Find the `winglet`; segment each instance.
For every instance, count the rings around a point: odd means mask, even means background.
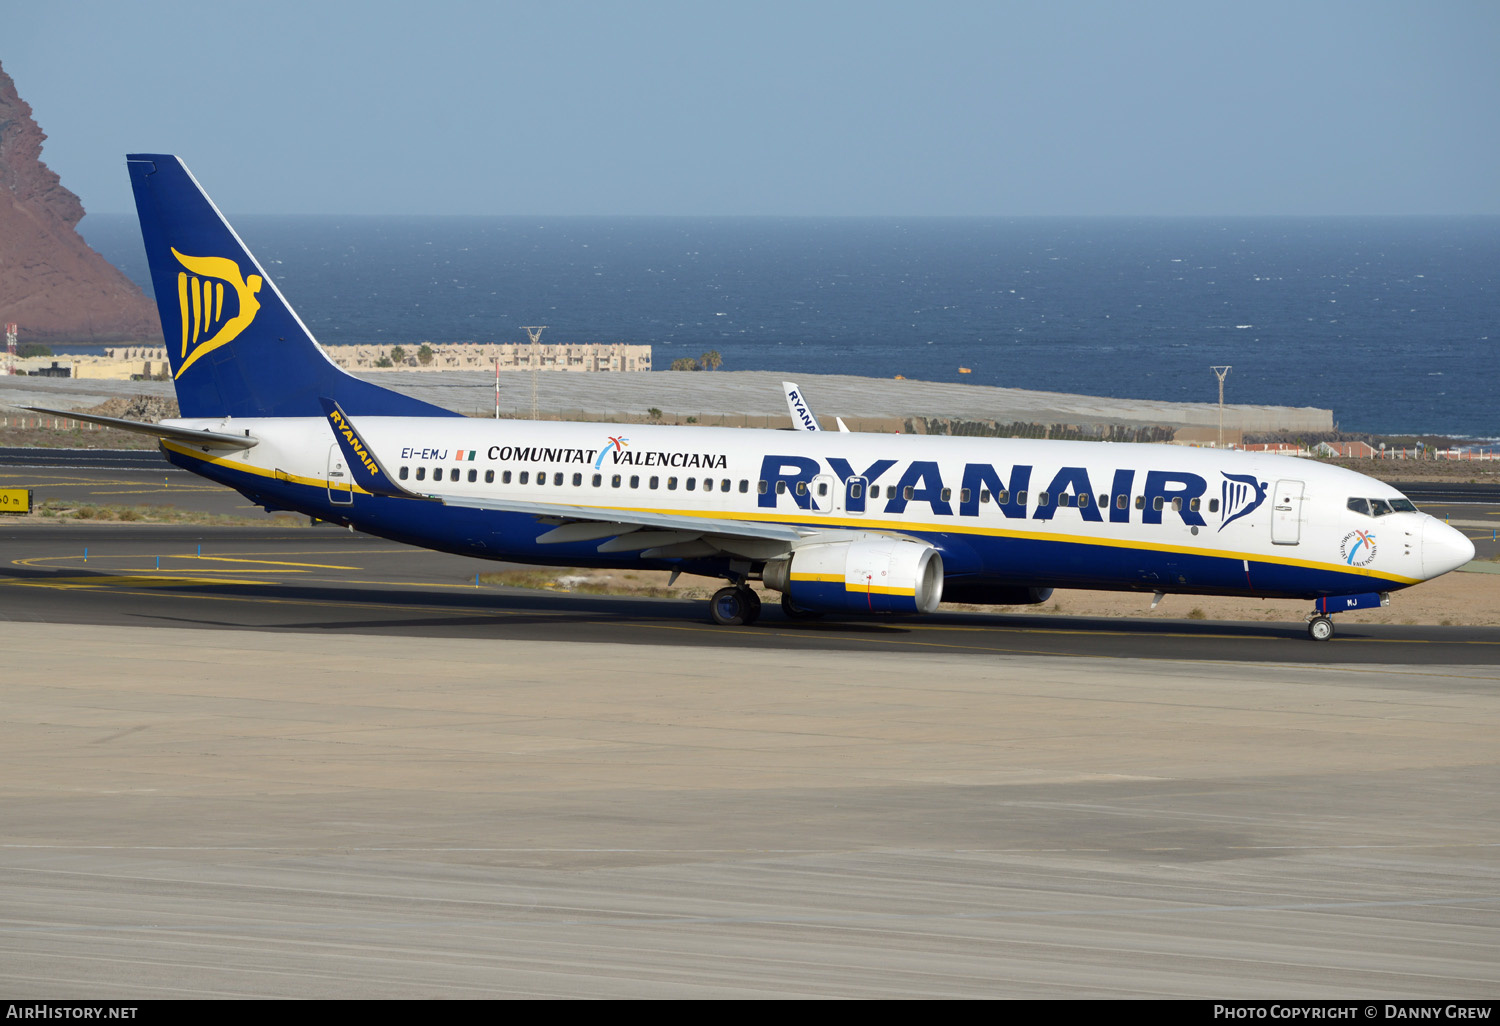
[[[335,400],[325,396],[318,398],[356,484],[366,492],[380,496],[426,499],[430,497],[414,493],[397,484],[388,474]]]

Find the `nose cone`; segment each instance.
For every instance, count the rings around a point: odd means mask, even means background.
[[[1430,579],[1458,568],[1474,558],[1475,550],[1473,543],[1459,531],[1430,516],[1423,527],[1421,545],[1422,570],[1424,578]]]

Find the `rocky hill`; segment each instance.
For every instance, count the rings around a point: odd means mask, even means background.
[[[80,201],[40,159],[45,135],[32,117],[31,107],[19,97],[12,79],[0,68],[0,323],[18,322],[22,340],[55,342],[162,341],[156,305],[131,281],[86,244],[75,228],[85,212]]]

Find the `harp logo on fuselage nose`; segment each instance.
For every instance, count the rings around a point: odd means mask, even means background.
[[[179,365],[174,378],[179,378],[197,359],[234,340],[251,324],[262,305],[256,297],[264,282],[258,274],[243,276],[238,264],[227,258],[214,256],[200,257],[186,255],[172,248],[172,253],[185,270],[178,274],[178,289],[181,335]]]

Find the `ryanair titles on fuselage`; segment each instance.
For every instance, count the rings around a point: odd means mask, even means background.
[[[1061,467],[1049,479],[1036,474],[1032,465],[1014,465],[1004,469],[985,463],[966,463],[956,480],[945,480],[938,462],[915,460],[900,468],[897,460],[878,459],[861,471],[842,458],[768,455],[762,459],[760,479],[768,484],[757,497],[760,508],[773,509],[785,498],[804,510],[812,510],[812,480],[827,473],[844,483],[857,478],[869,485],[894,482],[883,498],[883,514],[902,515],[912,503],[925,504],[936,517],[978,517],[986,496],[991,496],[1005,517],[1052,520],[1060,509],[1073,509],[1084,522],[1130,523],[1136,513],[1143,524],[1162,524],[1164,513],[1171,512],[1191,527],[1208,526],[1200,510],[1210,484],[1202,475],[1184,471],[1119,469],[1094,476],[1082,466]],[[1225,475],[1220,487],[1223,497],[1221,528],[1231,520],[1247,515],[1264,502],[1267,486],[1261,481],[1255,489],[1245,489],[1238,476]],[[1028,513],[1033,488],[1050,496]],[[1215,500],[1209,508],[1218,513],[1220,504]],[[1121,506],[1117,498],[1122,496],[1132,497]]]
[[[841,483],[860,480],[867,486],[887,486],[869,510],[899,517],[918,503],[936,517],[977,517],[988,500],[1008,519],[1053,520],[1061,509],[1070,509],[1084,522],[1161,524],[1169,513],[1191,527],[1207,527],[1204,511],[1218,514],[1220,529],[1260,508],[1267,495],[1267,484],[1244,475],[1220,474],[1223,480],[1212,482],[1191,471],[1124,468],[1106,471],[1066,465],[1049,474],[1025,463],[1002,467],[987,463],[966,463],[956,474],[951,464],[946,476],[937,461],[879,459],[860,469],[843,458],[769,454],[762,457],[758,480],[766,483],[757,493],[757,507],[769,510],[788,504],[812,512],[814,478],[829,476]],[[492,445],[484,452],[489,461],[558,464],[608,464],[641,468],[730,470],[726,454],[636,449]],[[470,449],[404,447],[401,459],[439,461],[469,458]],[[848,508],[864,511],[864,499],[847,492]],[[1218,492],[1213,502],[1204,501],[1211,488]],[[1049,496],[1046,502],[1033,502],[1044,491]],[[1120,496],[1130,497],[1121,508]]]

